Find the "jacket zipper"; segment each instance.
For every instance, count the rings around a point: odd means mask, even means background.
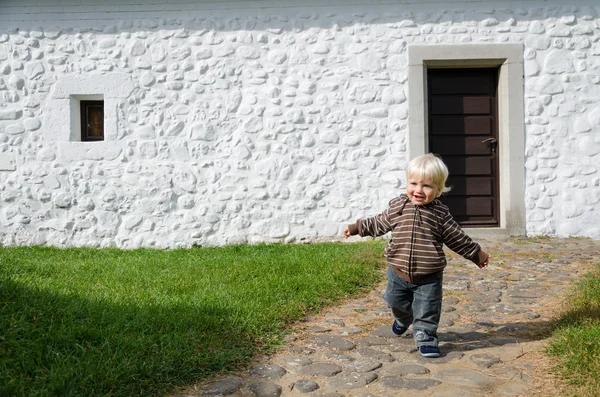
[[[414,257],[413,259],[414,246],[415,236],[414,238],[415,231],[415,227],[417,216],[418,207],[414,205],[414,213],[412,225],[411,240],[410,252],[409,259],[409,263],[408,274],[410,282],[414,281],[413,280],[413,263]]]

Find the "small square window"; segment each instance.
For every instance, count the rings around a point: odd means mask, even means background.
[[[80,100],[81,134],[81,141],[104,141],[104,101],[96,101]]]

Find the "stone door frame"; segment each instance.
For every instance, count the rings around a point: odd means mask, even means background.
[[[524,235],[526,230],[525,211],[525,149],[523,51],[523,44],[445,44],[441,45],[409,45],[408,50],[408,96],[409,116],[408,159],[426,153],[428,146],[427,71],[429,67],[441,68],[498,67],[500,71],[498,82],[498,133],[500,202],[499,206],[500,224],[499,228],[490,228],[486,230],[514,235]]]

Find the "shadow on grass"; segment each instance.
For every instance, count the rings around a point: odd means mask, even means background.
[[[113,304],[91,300],[78,296],[59,295],[45,291],[29,289],[8,280],[0,280],[0,396],[154,396],[172,392],[176,387],[244,365],[257,349],[257,338],[234,327],[228,313],[213,307],[172,306],[168,307],[137,307]]]

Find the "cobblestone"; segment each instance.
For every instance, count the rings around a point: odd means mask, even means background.
[[[548,325],[555,315],[560,296],[592,264],[600,261],[600,240],[571,239],[488,237],[477,239],[492,256],[490,267],[482,270],[452,254],[445,275],[444,310],[439,330],[441,358],[423,358],[415,350],[411,330],[399,338],[390,332],[391,318],[381,298],[385,287],[385,280],[365,297],[349,301],[310,317],[292,328],[287,345],[277,354],[245,372],[230,375],[210,384],[196,386],[190,396],[228,395],[236,397],[277,395],[280,389],[283,396],[336,397],[381,397],[406,396],[433,397],[464,396],[508,396],[531,395],[535,390],[534,362],[528,360],[528,352],[543,352]],[[258,381],[257,376],[270,379]]]

